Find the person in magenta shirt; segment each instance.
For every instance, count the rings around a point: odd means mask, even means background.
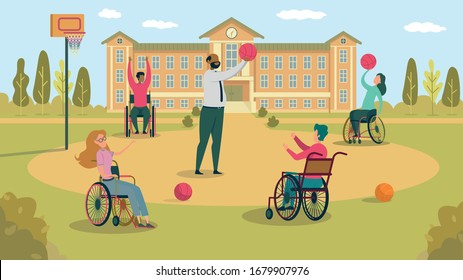
[[[311,146],[307,145],[300,140],[293,132],[291,136],[302,151],[298,153],[292,151],[285,143],[283,146],[284,148],[289,154],[293,159],[298,160],[306,159],[310,155],[310,158],[327,158],[327,151],[326,147],[322,143],[328,134],[328,127],[325,125],[315,124],[313,137],[315,143]],[[291,186],[291,183],[288,183],[284,191],[284,195],[283,204],[278,210],[290,210],[294,209],[294,199],[290,199],[290,197],[295,197],[296,193],[295,188],[296,190],[297,186]],[[310,175],[306,176],[305,175],[303,188],[319,188],[323,186],[323,180],[321,176]],[[286,174],[293,175],[298,182],[298,177],[296,172],[287,172]],[[321,155],[314,154],[310,153],[317,153]]]
[[[137,119],[138,115],[143,115],[143,134],[147,134],[146,128],[149,122],[150,112],[147,106],[147,97],[146,97],[151,81],[151,68],[149,62],[148,57],[145,58],[146,66],[146,79],[144,72],[137,72],[136,77],[138,79],[138,83],[133,79],[132,70],[132,59],[133,58],[129,57],[128,70],[128,81],[133,93],[134,97],[134,106],[131,111],[130,115],[133,125],[135,129],[135,134],[139,134]]]

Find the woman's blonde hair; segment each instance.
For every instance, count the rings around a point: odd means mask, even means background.
[[[80,153],[79,157],[75,157],[75,159],[80,162],[78,163],[82,166],[86,168],[93,168],[97,166],[96,158],[96,154],[100,147],[94,142],[100,134],[106,136],[106,131],[104,130],[93,130],[95,131],[91,131],[87,137],[86,142],[86,149]],[[109,146],[106,146],[106,150],[110,150]]]

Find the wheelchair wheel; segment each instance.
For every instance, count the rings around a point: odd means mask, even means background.
[[[380,144],[384,141],[385,137],[385,133],[386,133],[384,125],[382,121],[379,117],[373,116],[369,118],[368,125],[368,130],[370,137],[376,144]]]
[[[110,216],[112,203],[110,198],[110,194],[108,188],[103,184],[99,182],[95,182],[90,188],[87,193],[85,205],[86,209],[87,218],[93,225],[98,226],[104,225]]]
[[[125,124],[124,123],[125,127],[125,135],[126,137],[130,137],[129,122],[129,117],[128,106],[126,106],[125,109],[125,114],[124,118]]]
[[[119,224],[122,226],[127,226],[131,224],[134,218],[132,213],[133,213],[130,203],[129,199],[127,198],[113,198],[113,203],[112,212],[114,217],[118,216],[119,221],[118,225]],[[113,219],[113,223],[114,225],[114,221]]]
[[[268,208],[266,211],[266,217],[268,220],[272,219],[273,215],[273,213],[272,209]]]
[[[287,221],[294,219],[297,215],[299,211],[301,206],[300,199],[301,195],[298,180],[294,176],[290,175],[283,175],[279,180],[276,185],[274,193],[274,204],[276,211],[281,218]],[[290,190],[294,191],[294,196],[285,198],[285,190]],[[292,206],[286,204],[290,204],[291,200],[295,201]]]
[[[325,214],[327,210],[329,202],[329,193],[326,184],[325,180],[323,179],[324,186],[318,189],[314,188],[307,189],[303,189],[302,197],[301,200],[303,207],[305,213],[308,218],[314,221],[320,220]]]
[[[114,216],[112,220],[113,225],[117,227],[120,223],[120,220],[118,216]]]
[[[345,142],[351,144],[352,142],[351,138],[353,135],[353,130],[351,125],[350,118],[347,118],[347,119],[344,124],[343,131],[343,138]]]

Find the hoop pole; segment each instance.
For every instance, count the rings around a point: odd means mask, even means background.
[[[67,38],[63,38],[65,39],[65,150],[68,150],[68,42]]]

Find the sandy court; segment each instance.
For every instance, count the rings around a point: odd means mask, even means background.
[[[153,139],[138,136],[134,145],[122,155],[114,158],[121,166],[121,173],[134,175],[144,194],[145,200],[149,202],[172,204],[205,205],[243,205],[256,206],[266,205],[268,196],[272,195],[276,183],[283,171],[303,171],[304,161],[294,161],[281,146],[286,143],[295,151],[300,151],[290,136],[291,131],[280,131],[268,129],[265,125],[267,118],[258,119],[248,114],[226,114],[225,120],[219,169],[224,175],[212,175],[212,158],[210,148],[213,140],[210,140],[202,165],[203,176],[194,175],[196,149],[199,137],[199,129],[169,132],[162,132]],[[374,144],[370,141],[365,141],[360,145],[348,145],[343,142],[339,131],[330,131],[325,141],[330,156],[339,150],[348,153],[348,157],[338,156],[335,161],[329,188],[331,201],[374,196],[374,188],[381,182],[389,182],[396,191],[415,186],[430,179],[438,173],[439,165],[435,160],[422,152],[392,143]],[[41,154],[33,159],[28,166],[30,174],[43,182],[56,187],[79,193],[86,193],[91,184],[98,179],[97,169],[86,170],[74,161],[74,155],[79,154],[85,147],[85,141],[70,145],[68,151]],[[180,202],[175,199],[173,192],[175,185],[181,182],[187,182],[193,187],[193,195],[189,201]],[[116,134],[108,137],[108,142],[112,150],[119,151],[131,140]],[[313,143],[313,132],[295,132],[309,146]]]

